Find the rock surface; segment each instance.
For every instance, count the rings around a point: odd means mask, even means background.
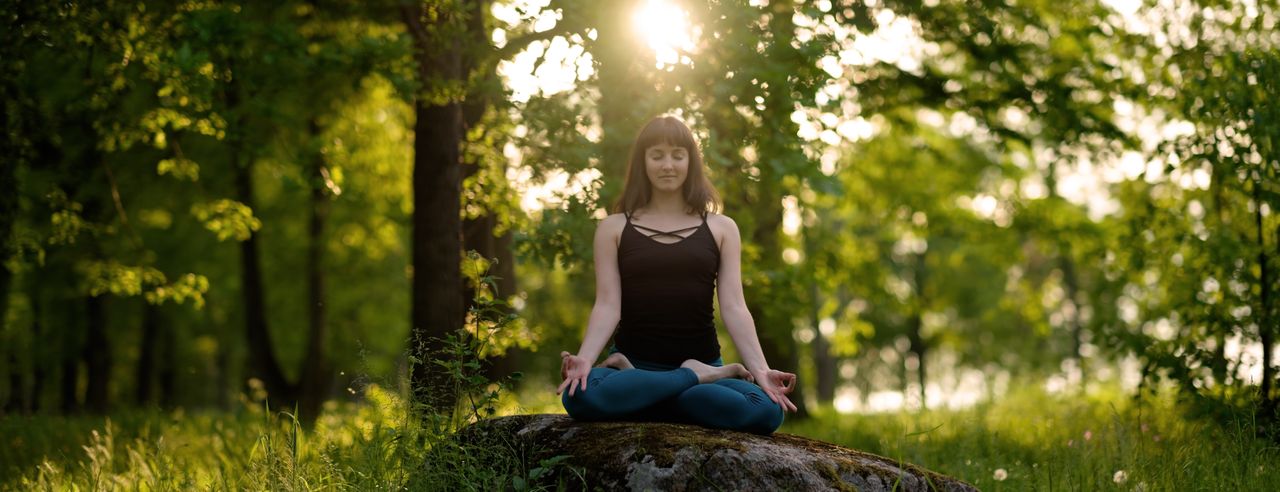
[[[615,422],[601,423],[579,423],[564,415],[540,414],[503,417],[479,422],[462,432],[474,438],[495,438],[517,445],[533,464],[557,456],[570,456],[539,481],[551,485],[558,482],[571,488],[644,491],[752,490],[925,491],[976,491],[973,485],[905,463],[811,439],[781,433],[765,436],[676,424]]]

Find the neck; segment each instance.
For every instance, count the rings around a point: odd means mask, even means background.
[[[663,215],[673,214],[674,215],[682,215],[686,214],[687,204],[681,192],[679,191],[669,192],[651,189],[650,201],[644,208],[651,213]]]

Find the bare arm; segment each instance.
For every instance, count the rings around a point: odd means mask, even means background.
[[[621,284],[617,261],[617,238],[623,225],[622,216],[616,214],[607,218],[598,225],[593,242],[596,279],[596,298],[588,323],[585,336],[577,354],[592,363],[596,361],[620,321],[621,293]]]
[[[741,241],[739,229],[734,221],[725,216],[726,226],[721,247],[721,257],[717,283],[717,292],[722,319],[747,369],[752,372],[770,370],[759,343],[753,317],[746,306],[741,277]]]
[[[596,278],[596,300],[589,319],[584,339],[577,354],[561,352],[561,373],[563,380],[556,392],[561,393],[567,388],[571,398],[578,391],[586,391],[588,377],[592,366],[619,323],[621,302],[621,283],[617,263],[617,239],[625,222],[621,215],[615,214],[602,221],[597,227],[593,243]]]
[[[768,396],[786,410],[796,411],[796,406],[785,396],[793,389],[796,378],[794,374],[771,370],[762,350],[753,318],[746,305],[741,278],[741,237],[736,223],[728,217],[722,217],[725,227],[721,246],[721,260],[717,283],[717,290],[721,316],[745,366]]]

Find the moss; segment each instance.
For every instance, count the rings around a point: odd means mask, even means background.
[[[821,462],[815,466],[815,471],[827,481],[831,485],[841,492],[857,492],[856,488],[846,483],[837,470],[837,468],[828,463]]]
[[[657,424],[641,427],[636,434],[636,451],[632,462],[637,462],[647,455],[653,457],[655,466],[666,468],[674,466],[676,453],[683,449],[690,448],[708,454],[721,449],[731,449],[745,453],[748,449],[738,442],[697,427],[668,424]]]
[[[703,490],[715,489],[727,484],[773,484],[784,488],[818,478],[827,486],[843,491],[855,489],[867,480],[893,486],[901,477],[892,467],[900,469],[902,475],[911,476],[928,490],[939,490],[958,481],[911,464],[803,437],[781,434],[763,438],[681,424],[614,422],[579,423],[564,417],[542,416],[506,417],[500,424],[488,429],[516,438],[530,465],[557,455],[572,455],[541,480],[541,485],[553,487],[566,484],[585,489],[625,487],[628,474],[635,464],[649,460],[651,466],[666,469],[677,466],[686,486]],[[831,461],[813,463],[810,472],[778,466],[721,466],[724,459],[735,460],[734,453],[748,459],[761,438],[779,446],[793,448],[799,452],[825,456]],[[725,450],[734,450],[729,455],[719,454]],[[522,428],[526,434],[515,436]],[[539,422],[537,418],[550,419]]]

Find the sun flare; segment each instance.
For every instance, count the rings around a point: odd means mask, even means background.
[[[646,0],[636,12],[633,18],[634,27],[639,36],[646,41],[655,54],[655,63],[658,68],[679,63],[686,64],[691,62],[687,54],[693,47],[693,33],[688,13],[676,5],[662,0]]]

